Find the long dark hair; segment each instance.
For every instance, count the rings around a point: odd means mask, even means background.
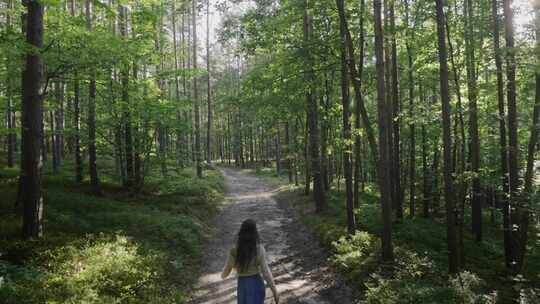
[[[246,219],[242,224],[240,230],[238,234],[237,243],[237,252],[235,260],[235,265],[238,271],[242,272],[248,268],[250,263],[257,255],[257,246],[259,242],[259,235],[257,229],[256,222],[251,219]]]

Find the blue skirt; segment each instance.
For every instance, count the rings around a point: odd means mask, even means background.
[[[237,304],[263,304],[265,299],[265,285],[263,280],[259,274],[251,276],[239,277],[238,276],[237,294]]]

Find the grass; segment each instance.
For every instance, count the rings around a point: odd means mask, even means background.
[[[330,251],[330,262],[347,280],[351,286],[366,303],[537,303],[540,295],[540,245],[538,236],[531,234],[527,256],[527,264],[522,276],[511,276],[504,267],[504,255],[500,223],[492,224],[487,211],[484,215],[484,241],[477,244],[468,229],[470,223],[466,222],[464,226],[465,269],[457,278],[448,277],[447,266],[446,227],[442,218],[406,218],[400,223],[393,223],[393,238],[395,262],[392,266],[380,263],[380,243],[381,219],[377,193],[374,186],[368,185],[361,198],[361,205],[355,211],[358,229],[355,235],[348,237],[346,228],[345,197],[343,191],[332,190],[328,192],[328,208],[318,215],[313,212],[313,204],[310,197],[303,195],[302,182],[300,188],[291,186],[281,187],[277,199],[291,203],[298,209],[306,226],[315,234],[321,245]],[[250,171],[277,185],[287,185],[287,175],[277,176],[274,169],[266,168]]]
[[[44,187],[44,237],[38,240],[20,241],[21,220],[13,206],[15,200],[17,170],[0,170],[0,191],[2,195],[0,206],[3,215],[0,220],[0,302],[8,304],[39,303],[185,303],[201,258],[203,241],[209,232],[207,222],[215,212],[224,192],[224,179],[218,170],[205,171],[206,178],[196,180],[194,170],[185,169],[178,172],[171,170],[165,179],[154,172],[147,179],[142,193],[134,196],[123,189],[104,173],[103,184],[104,194],[98,198],[89,194],[89,185],[85,183],[81,185],[72,182],[72,165],[68,163],[56,177],[46,173]]]

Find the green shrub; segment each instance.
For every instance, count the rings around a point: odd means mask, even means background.
[[[351,280],[355,280],[371,267],[375,264],[379,246],[379,242],[374,236],[364,231],[357,231],[353,236],[342,236],[339,240],[332,243],[335,252],[330,259],[331,263]]]
[[[43,239],[32,241],[20,241],[20,217],[16,215],[12,206],[16,189],[12,183],[0,184],[0,189],[6,198],[0,201],[0,210],[8,211],[0,220],[0,304],[66,303],[185,303],[187,290],[194,279],[193,275],[202,256],[202,244],[209,229],[206,224],[216,209],[225,189],[223,177],[218,170],[205,171],[205,179],[198,180],[192,169],[177,172],[171,171],[168,177],[148,176],[149,182],[140,195],[135,196],[114,184],[104,184],[104,195],[99,197],[86,194],[87,185],[73,185],[61,174],[53,178],[46,176],[44,224],[45,234]]]

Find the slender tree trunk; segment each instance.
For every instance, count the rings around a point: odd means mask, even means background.
[[[305,175],[304,180],[305,184],[304,193],[306,196],[310,194],[311,181],[311,177],[309,147],[309,115],[310,114],[306,113],[306,124],[304,130],[304,165],[305,171],[304,169]]]
[[[198,178],[203,178],[202,160],[201,149],[200,126],[200,106],[198,96],[197,77],[193,77],[193,95],[195,127],[195,149],[194,153],[196,164],[196,170]],[[197,0],[192,0],[192,19],[193,41],[193,63],[192,65],[194,70],[197,70],[197,30],[196,26],[197,12]]]
[[[12,64],[11,60],[11,56],[7,55],[6,58],[6,84],[7,110],[7,126],[8,130],[7,143],[7,166],[10,168],[14,167],[15,163],[16,140],[15,125],[14,127],[15,119],[15,113],[13,109],[13,100],[12,92],[13,88],[12,81],[12,76],[11,76],[13,72],[11,68]],[[11,18],[11,14],[7,12],[6,17],[6,26],[8,30],[12,30]],[[13,4],[12,0],[7,1],[8,9],[13,9]]]
[[[361,127],[361,99],[356,98],[355,111],[355,127],[356,131],[354,147],[355,158],[354,165],[354,169],[353,194],[354,198],[353,203],[355,208],[358,208],[360,204],[360,185],[362,178],[361,174],[362,168],[362,153],[361,148],[362,144],[361,140],[361,136],[359,132]],[[365,35],[364,24],[365,4],[365,0],[360,0],[360,37],[359,41],[360,47],[359,70],[358,73],[359,83],[362,83],[363,70],[364,66],[365,48]]]
[[[480,147],[477,112],[477,85],[475,61],[474,36],[474,17],[473,4],[471,0],[466,0],[464,5],[465,37],[467,76],[467,82],[469,106],[469,126],[470,148],[471,167],[473,173],[472,186],[472,230],[478,243],[482,241],[482,204],[479,172],[480,166]]]
[[[80,142],[80,88],[78,74],[75,70],[73,77],[73,91],[74,95],[73,100],[73,112],[74,144],[74,149],[73,151],[75,159],[75,174],[77,183],[81,183],[83,179],[83,167],[81,151]],[[76,17],[75,6],[75,0],[69,0],[69,9],[71,17]]]
[[[325,91],[324,98],[321,94],[320,102],[323,106],[323,118],[321,124],[321,173],[323,180],[324,191],[330,191],[329,173],[330,173],[328,169],[329,165],[328,156],[328,143],[329,125],[328,116],[330,109],[330,102],[331,96],[330,87],[327,74],[325,77]]]
[[[175,89],[175,99],[176,103],[179,108],[181,107],[180,98],[180,87],[179,78],[177,74],[179,70],[178,46],[177,31],[177,21],[176,0],[172,0],[172,23],[173,41],[174,63],[174,67],[176,71],[174,79]],[[182,128],[176,128],[176,134],[177,138],[176,145],[176,150],[177,164],[182,167],[184,164],[183,159],[183,155],[182,151],[184,143],[182,143],[182,139],[183,135]],[[180,110],[177,110],[177,119],[180,124],[182,119]],[[183,18],[182,20],[182,37],[183,35]]]
[[[279,122],[276,129],[275,147],[276,161],[276,172],[278,176],[281,174],[281,146],[280,133]]]
[[[352,147],[348,143],[352,141],[349,102],[349,82],[347,68],[347,58],[345,41],[347,40],[345,30],[342,22],[340,22],[341,54],[341,87],[342,103],[343,111],[342,109],[343,127],[343,137],[345,144],[343,148],[343,167],[345,179],[346,199],[347,226],[349,234],[353,234],[356,227],[356,224],[354,214],[353,189],[352,176],[352,152],[351,154]]]
[[[532,183],[534,171],[534,163],[537,143],[540,131],[540,72],[538,64],[540,64],[537,60],[537,67],[535,77],[535,101],[533,111],[533,119],[530,134],[529,145],[528,143],[527,163],[524,184],[524,192],[529,195],[532,191]],[[536,37],[536,45],[537,51],[540,50],[540,3],[536,0],[535,5]]]
[[[392,88],[391,92],[392,106],[392,117],[391,122],[393,130],[393,137],[392,142],[393,146],[392,151],[393,182],[392,184],[393,188],[396,217],[399,222],[403,217],[403,201],[401,185],[401,166],[400,133],[400,107],[399,92],[398,73],[397,50],[395,23],[395,19],[394,0],[390,0],[389,11],[391,38],[391,84]]]
[[[208,75],[207,76],[207,137],[207,147],[206,145],[207,153],[207,163],[211,164],[212,156],[212,136],[211,138],[212,132],[213,114],[211,98],[211,86],[210,55],[210,39],[209,41],[210,33],[210,28],[209,24],[210,16],[209,18],[210,13],[209,8],[210,4],[210,0],[207,0],[206,13],[207,16],[206,21],[206,30],[207,28],[206,37],[206,66]]]
[[[408,67],[407,69],[408,75],[409,115],[410,119],[409,128],[410,132],[409,145],[409,177],[410,181],[409,186],[409,217],[415,217],[416,201],[416,128],[414,118],[414,97],[414,70],[413,72],[414,65],[412,49],[411,45],[410,45],[414,38],[414,24],[412,27],[410,23],[409,1],[405,0],[405,22],[407,26],[407,39],[406,44]]]
[[[423,217],[428,218],[430,215],[430,203],[431,199],[430,186],[431,186],[429,182],[430,178],[430,173],[428,168],[427,153],[427,133],[426,128],[423,123],[421,127],[422,141],[422,159],[423,181]]]
[[[312,88],[308,88],[306,94],[306,100],[308,116],[309,142],[309,146],[311,166],[310,170],[313,178],[313,198],[315,202],[317,212],[323,211],[326,207],[326,196],[323,188],[321,172],[319,139],[318,120],[318,111],[317,98],[315,97]],[[307,81],[312,84],[314,84],[315,78],[311,69],[311,57],[309,52],[307,49],[307,45],[312,41],[312,20],[310,4],[308,0],[304,0],[304,16],[303,21],[304,41],[306,44],[305,52],[308,70],[306,74]]]
[[[89,161],[89,168],[92,192],[96,195],[101,193],[99,182],[96,162],[97,158],[96,151],[96,114],[95,110],[96,102],[96,72],[94,67],[90,67],[90,74],[89,95],[88,100],[88,139]],[[93,31],[93,20],[92,3],[90,0],[86,0],[85,5],[86,10],[87,26],[89,31]]]
[[[49,126],[51,139],[52,155],[52,174],[55,175],[58,173],[58,157],[57,142],[54,117],[54,111],[50,110],[49,111],[49,122],[50,120]]]
[[[448,81],[448,75],[447,54],[445,36],[445,24],[444,5],[442,0],[436,0],[437,23],[438,43],[440,71],[440,84],[442,108],[444,161],[444,190],[446,207],[447,229],[447,236],[449,271],[452,275],[459,272],[460,264],[459,260],[458,245],[456,223],[456,218],[457,212],[455,204],[455,195],[453,187],[452,166],[452,147],[450,110],[450,99]]]
[[[64,157],[64,135],[63,137],[64,129],[64,85],[62,82],[58,82],[57,93],[58,108],[55,112],[56,134],[55,133],[56,140],[57,158],[58,166],[62,166],[62,161]]]
[[[527,240],[528,236],[529,216],[529,211],[519,201],[519,169],[518,154],[519,150],[518,133],[518,117],[516,101],[516,68],[514,42],[514,31],[513,20],[514,14],[512,6],[512,0],[503,0],[503,9],[505,17],[506,58],[507,90],[508,124],[508,137],[509,141],[508,148],[508,164],[510,199],[515,208],[510,208],[510,227],[512,227],[512,257],[511,270],[515,273],[521,272],[523,266]]]
[[[377,167],[380,191],[381,195],[382,215],[383,226],[382,235],[382,253],[383,261],[392,262],[394,258],[392,242],[392,217],[391,213],[392,209],[391,194],[390,173],[391,161],[389,152],[390,144],[389,146],[388,130],[392,125],[387,119],[387,104],[385,100],[385,80],[384,76],[385,72],[383,48],[383,33],[381,15],[381,0],[373,0],[374,14],[376,68],[377,82],[377,107],[379,131],[379,161]]]
[[[505,255],[505,263],[507,268],[511,268],[512,258],[512,239],[510,223],[510,206],[508,198],[510,192],[509,188],[508,171],[507,135],[506,134],[506,116],[504,94],[504,83],[502,67],[502,58],[500,48],[500,18],[498,12],[498,0],[492,0],[492,14],[494,46],[494,54],[496,66],[497,84],[497,94],[499,121],[499,140],[500,162],[501,170],[500,174],[502,183],[503,195],[501,195],[503,216],[504,243]]]
[[[291,154],[290,137],[290,133],[289,122],[288,119],[285,123],[285,136],[286,156],[285,154],[287,167],[288,179],[289,183],[293,183],[293,173],[292,158]]]
[[[121,73],[122,92],[123,112],[123,127],[125,151],[125,164],[126,174],[125,187],[130,188],[133,186],[134,177],[133,160],[133,143],[132,136],[131,115],[129,95],[129,77],[130,67],[128,63],[126,63],[122,66]],[[123,38],[127,40],[128,34],[128,23],[127,8],[119,5],[119,15],[120,31]]]
[[[38,52],[27,52],[25,60],[25,66],[22,75],[22,117],[21,126],[22,142],[20,187],[20,200],[23,206],[23,216],[22,235],[24,239],[39,237],[43,235],[43,213],[42,180],[41,141],[42,135],[42,94],[41,89],[43,74],[43,65],[42,60]],[[24,3],[27,9],[26,20],[26,43],[38,49],[43,48],[43,7],[41,1],[29,0]]]

